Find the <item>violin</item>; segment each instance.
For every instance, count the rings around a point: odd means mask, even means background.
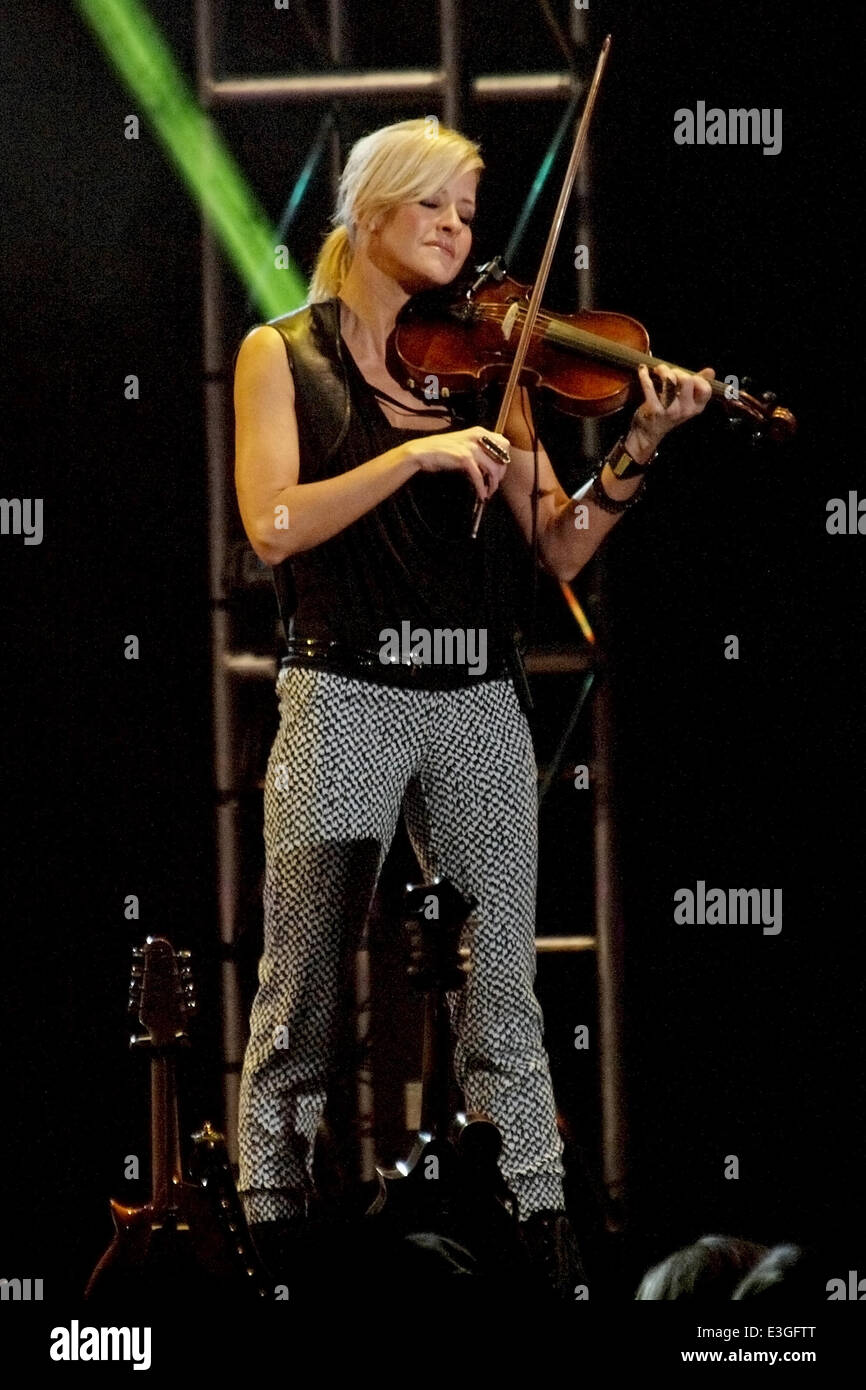
[[[509,376],[529,305],[530,288],[495,270],[478,281],[456,299],[421,295],[411,299],[398,318],[393,345],[409,389],[446,398],[452,394],[479,392]],[[594,418],[613,414],[639,395],[636,376],[638,366],[677,365],[649,353],[649,333],[637,319],[620,313],[586,310],[565,316],[540,310],[532,327],[518,383],[539,390],[560,410],[574,416]],[[796,417],[770,391],[757,396],[741,389],[737,377],[711,380],[712,397],[732,417],[748,421],[755,434],[782,443],[796,432]]]

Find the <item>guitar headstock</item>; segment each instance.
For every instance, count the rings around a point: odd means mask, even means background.
[[[470,968],[470,951],[460,944],[465,922],[477,906],[477,900],[465,896],[446,878],[436,877],[431,884],[408,885],[405,891],[405,922],[410,934],[411,958],[408,973],[415,988],[423,991],[435,988],[454,990],[462,988]]]
[[[135,948],[130,985],[129,1008],[146,1031],[132,1038],[131,1045],[162,1049],[184,1045],[189,1041],[187,1031],[189,1016],[195,1009],[194,986],[191,973],[190,955],[188,951],[175,951],[170,942],[162,937],[148,937],[144,946]]]

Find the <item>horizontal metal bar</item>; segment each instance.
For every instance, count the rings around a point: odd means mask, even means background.
[[[399,97],[426,94],[437,97],[447,90],[447,74],[441,70],[384,70],[361,73],[326,73],[279,77],[225,78],[206,84],[206,105],[213,107],[241,104],[271,103],[357,97],[389,100]],[[479,101],[569,99],[575,90],[575,79],[567,72],[489,75],[474,78],[471,84],[472,95]]]
[[[492,74],[474,78],[471,85],[473,96],[479,101],[517,100],[568,99],[577,91],[581,91],[584,84],[579,82],[569,72],[531,72],[520,74]]]
[[[240,676],[275,680],[278,669],[278,662],[275,657],[251,653],[242,653],[223,651],[222,656],[222,662],[224,669]]]
[[[524,662],[527,672],[534,674],[564,673],[594,669],[597,664],[597,656],[591,648],[572,649],[542,648],[534,649],[530,648],[525,655]]]
[[[340,97],[389,98],[422,94],[438,95],[444,90],[445,76],[441,71],[407,70],[403,71],[393,70],[352,74],[338,73],[307,74],[289,77],[243,78],[229,78],[211,83],[208,90],[209,104],[216,106],[291,101],[306,101],[312,99],[330,100]]]
[[[595,936],[543,936],[535,938],[536,952],[541,953],[556,953],[595,950],[597,944]]]

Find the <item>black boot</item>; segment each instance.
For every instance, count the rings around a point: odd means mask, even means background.
[[[521,1236],[528,1259],[533,1283],[538,1292],[561,1301],[573,1302],[587,1283],[577,1242],[567,1214],[564,1210],[543,1210],[532,1214],[520,1223]]]
[[[308,1222],[306,1216],[301,1215],[291,1218],[249,1224],[250,1236],[261,1261],[270,1280],[275,1285],[294,1286],[308,1254]]]

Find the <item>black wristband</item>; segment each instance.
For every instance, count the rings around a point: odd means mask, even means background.
[[[612,514],[620,514],[632,507],[642,496],[646,480],[642,479],[634,494],[626,499],[615,499],[610,497],[605,490],[601,478],[601,472],[595,474],[589,496],[601,509]]]

